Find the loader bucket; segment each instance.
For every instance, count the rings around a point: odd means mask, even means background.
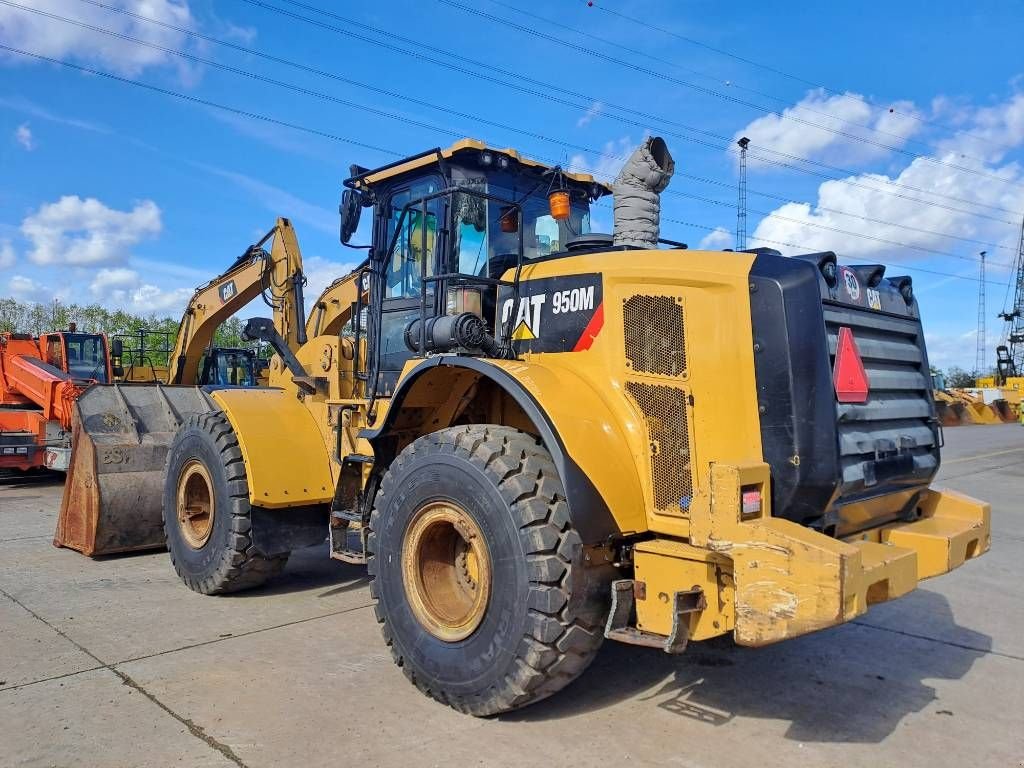
[[[164,547],[164,536],[161,515],[164,467],[168,448],[180,425],[193,414],[218,409],[207,393],[196,387],[149,384],[93,385],[78,398],[72,417],[72,457],[66,480],[54,543],[93,556]]]

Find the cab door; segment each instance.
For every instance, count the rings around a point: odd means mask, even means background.
[[[418,180],[404,183],[393,190],[384,205],[386,225],[379,228],[378,247],[383,259],[383,290],[377,366],[377,392],[386,397],[393,392],[403,366],[414,355],[405,344],[404,332],[409,323],[418,318],[425,296],[427,316],[437,315],[440,310],[439,287],[435,282],[422,282],[424,262],[428,278],[437,274],[438,254],[442,252],[445,229],[446,204],[444,198],[435,198],[419,203],[415,202],[441,190],[444,182],[439,175],[431,174]],[[403,211],[409,203],[414,203],[403,215]]]

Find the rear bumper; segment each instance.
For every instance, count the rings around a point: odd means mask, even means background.
[[[738,645],[762,646],[843,623],[863,614],[870,605],[898,597],[911,591],[924,579],[947,573],[990,549],[990,505],[952,491],[929,489],[923,495],[914,521],[886,525],[844,540],[834,539],[787,520],[768,517],[735,526],[728,538],[709,539],[705,546],[663,539],[636,544],[634,554],[634,586],[637,632],[667,637],[684,632],[687,639],[703,639],[732,631]],[[702,591],[701,609],[678,613],[676,596],[683,595],[691,606],[697,602],[692,593]],[[676,637],[671,645],[678,648],[686,645]]]

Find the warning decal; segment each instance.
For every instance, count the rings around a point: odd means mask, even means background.
[[[518,303],[514,301],[511,288],[503,286],[500,290],[498,305],[502,327],[511,322],[513,341],[518,352],[563,352],[588,350],[603,326],[603,294],[600,274],[590,273],[521,281]]]

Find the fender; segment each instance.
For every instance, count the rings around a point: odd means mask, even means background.
[[[360,433],[377,449],[378,441],[388,433],[397,419],[406,398],[433,369],[443,367],[467,369],[495,383],[519,405],[534,425],[542,443],[552,456],[565,488],[571,518],[585,544],[600,544],[617,535],[646,530],[644,498],[633,455],[621,426],[591,386],[566,367],[518,361],[494,360],[448,355],[439,355],[422,361],[406,371],[393,395],[383,423],[379,427]]]
[[[272,509],[327,504],[333,500],[334,485],[328,453],[324,448],[324,439],[311,412],[290,393],[277,389],[240,388],[214,390],[210,396],[223,410],[235,430],[247,472],[250,505]]]

